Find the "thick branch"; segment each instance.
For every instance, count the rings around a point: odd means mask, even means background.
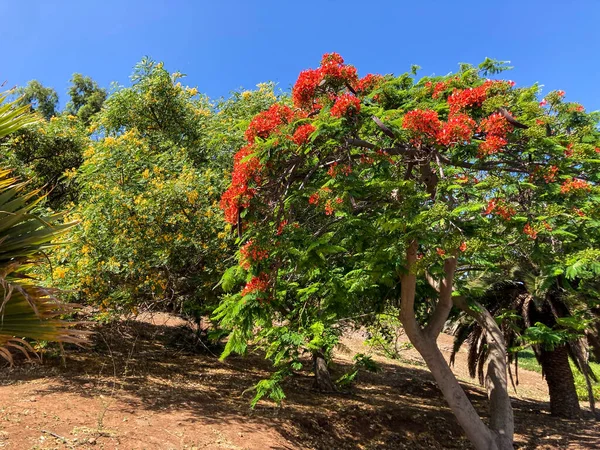
[[[433,314],[428,324],[425,329],[425,334],[432,339],[436,339],[442,330],[444,325],[447,320],[453,305],[452,298],[453,284],[454,276],[456,269],[457,261],[455,257],[450,257],[445,260],[444,265],[444,278],[439,284],[439,299]]]

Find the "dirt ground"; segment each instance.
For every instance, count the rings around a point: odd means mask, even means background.
[[[260,403],[254,411],[249,408],[250,394],[243,391],[269,374],[270,366],[257,354],[220,361],[208,351],[192,351],[182,320],[165,314],[157,314],[98,328],[91,347],[84,349],[68,349],[65,368],[58,356],[46,357],[43,364],[25,363],[0,370],[0,448],[15,449],[309,449],[462,449],[470,447],[417,353],[409,349],[401,361],[374,356],[384,371],[374,374],[361,374],[359,380],[348,392],[325,396],[313,390],[311,376],[297,376],[286,384],[287,398],[281,408],[267,402]],[[588,415],[581,421],[558,420],[549,416],[545,383],[538,373],[520,371],[518,392],[514,396],[517,449],[600,449],[600,426]],[[459,353],[455,369],[469,395],[484,417],[486,405],[484,391],[468,377],[465,366],[466,354]],[[349,369],[353,351],[369,351],[358,334],[344,340],[345,351],[338,351],[332,370],[335,377]],[[440,346],[447,352],[451,346],[451,337],[440,336]]]

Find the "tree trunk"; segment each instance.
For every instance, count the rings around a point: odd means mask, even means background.
[[[514,435],[514,415],[508,389],[508,367],[506,349],[503,333],[493,317],[482,305],[475,303],[476,308],[472,308],[463,297],[453,297],[454,304],[476,320],[485,332],[489,355],[485,383],[489,401],[490,421],[490,428],[496,435],[498,440],[504,441],[503,445],[507,448],[511,448]]]
[[[581,411],[575,387],[573,374],[569,362],[568,349],[563,345],[556,348],[552,351],[541,349],[540,354],[540,363],[549,388],[551,414],[560,417],[571,419],[579,418]]]
[[[336,391],[336,389],[329,372],[326,361],[322,352],[313,352],[313,370],[315,375],[314,386],[317,389],[322,392],[332,392]]]
[[[430,321],[425,330],[418,325],[414,311],[414,303],[416,291],[416,276],[414,272],[416,259],[417,244],[414,240],[407,250],[407,272],[401,276],[401,320],[409,340],[424,359],[451,409],[468,438],[477,450],[512,450],[512,428],[508,428],[502,435],[486,426],[461,387],[438,347],[436,340],[452,306],[452,285],[456,262],[454,258],[447,259],[444,266],[445,277],[438,287],[440,298]]]

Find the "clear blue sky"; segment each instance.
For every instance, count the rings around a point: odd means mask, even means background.
[[[167,69],[187,73],[186,83],[213,97],[221,96],[238,87],[252,87],[262,81],[274,80],[284,89],[290,88],[301,69],[317,66],[322,53],[337,51],[361,73],[404,73],[413,63],[422,66],[421,75],[444,74],[456,70],[458,62],[479,63],[485,56],[511,61],[516,68],[505,76],[522,85],[539,81],[547,90],[564,89],[568,100],[582,102],[588,110],[600,109],[600,31],[600,0],[411,1],[325,0],[280,1],[86,0],[26,0],[16,1],[2,0],[0,4],[0,42],[4,56],[0,71],[0,80],[8,80],[8,86],[21,85],[33,78],[57,89],[64,104],[69,77],[76,71],[91,76],[106,87],[113,81],[126,85],[133,65],[145,55],[164,62]]]

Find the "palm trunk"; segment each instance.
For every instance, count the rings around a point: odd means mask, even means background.
[[[322,352],[313,352],[313,370],[315,375],[314,386],[317,389],[322,392],[334,392],[336,389],[329,372],[326,361]]]
[[[556,416],[571,419],[579,418],[581,412],[576,390],[573,375],[569,362],[568,349],[563,345],[556,348],[552,351],[541,349],[540,354],[540,363],[549,388],[551,413]]]

